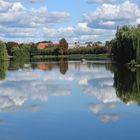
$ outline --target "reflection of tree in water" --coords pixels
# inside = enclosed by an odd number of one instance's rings
[[[61,61],[55,63],[49,62],[43,62],[45,61],[41,62],[36,62],[38,63],[34,62],[31,62],[30,65],[31,63],[31,68],[34,69],[38,69],[46,71],[51,70],[57,68],[59,68],[61,73],[64,74],[67,72],[68,68],[68,61],[67,61],[63,59],[59,60]],[[10,60],[9,70],[13,70],[24,69],[25,64],[29,64],[30,63],[26,61],[16,61],[12,60],[11,62]]]
[[[105,66],[106,70],[108,70],[112,73],[114,74],[115,69],[116,67],[114,63],[106,63]]]
[[[63,75],[66,74],[66,73],[68,69],[68,61],[63,59],[62,58],[59,62],[60,71]]]
[[[23,60],[18,61],[20,60],[11,60],[9,66],[8,70],[9,69],[10,70],[14,70],[23,69],[24,68],[24,64],[26,64],[30,62],[28,61],[27,61],[23,59]]]
[[[128,69],[124,67],[116,67],[114,70],[114,85],[116,89],[116,93],[119,98],[124,102],[127,103],[131,101],[134,101],[138,103],[139,105],[140,103],[140,70],[138,69],[133,72]]]
[[[6,70],[7,70],[9,65],[9,61],[0,61],[0,80],[4,80],[6,76]]]

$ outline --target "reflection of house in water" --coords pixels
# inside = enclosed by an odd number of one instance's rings
[[[46,63],[38,63],[37,66],[38,69],[43,70],[48,70],[48,67]]]
[[[39,62],[41,63],[37,63],[36,68],[42,70],[46,70],[59,69],[61,73],[61,74],[65,74],[67,72],[68,68],[68,62],[64,60],[61,60],[57,63],[48,63],[50,62],[46,63],[42,62],[43,63]]]

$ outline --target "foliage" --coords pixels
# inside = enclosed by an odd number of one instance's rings
[[[129,64],[130,67],[132,67],[136,65],[136,61],[133,59],[132,59]]]
[[[6,46],[9,56],[12,56],[12,48],[17,47],[20,45],[16,42],[8,42],[7,41]]]
[[[35,43],[31,43],[29,49],[30,47],[30,53],[37,53],[38,51],[37,45]]]
[[[13,47],[11,53],[13,57],[14,60],[19,60],[20,61],[24,60],[28,60],[30,55],[30,49],[28,45],[27,44],[23,44],[18,47]]]
[[[46,60],[52,60],[57,61],[63,58],[64,60],[64,58],[68,60],[80,60],[81,62],[82,59],[91,60],[106,60],[110,59],[110,55],[108,54],[97,54],[99,55],[93,54],[83,54],[85,55],[81,54],[72,54],[68,55],[41,55],[33,56],[31,60],[33,61]]]
[[[68,44],[65,38],[63,38],[59,41],[59,45],[65,49],[68,49]]]
[[[64,55],[62,54],[67,54],[68,46],[68,44],[65,38],[62,38],[59,42],[59,54]]]
[[[107,53],[107,47],[79,47],[77,48],[72,48],[68,50],[68,54],[103,54]]]
[[[42,56],[42,58],[46,57],[47,54],[49,58],[49,56],[54,55],[56,57],[61,55],[69,55],[65,57],[72,57],[70,56],[74,57],[71,55],[78,55],[76,56],[80,59],[83,55],[88,54],[108,54],[110,52],[108,48],[108,46],[101,46],[102,42],[94,42],[91,47],[80,47],[72,48],[68,49],[68,44],[66,40],[67,39],[62,38],[59,42],[59,44],[54,44],[50,41],[43,41],[43,43],[49,43],[51,44],[43,49],[38,49],[37,44],[41,42],[35,43],[23,44],[19,44],[15,42],[10,42],[6,43],[7,48],[9,56],[13,56],[13,58],[19,61],[23,61],[21,60],[24,59],[28,60],[30,56],[30,59],[34,58],[38,56]],[[90,42],[88,43],[93,43],[91,42]],[[78,56],[81,55],[80,57]]]
[[[124,63],[128,63],[132,60],[135,60],[136,63],[140,63],[140,25],[136,26],[124,26],[117,29],[116,36],[114,40],[112,40],[112,52],[114,56],[114,58],[117,62]]]
[[[4,42],[0,42],[0,61],[3,60],[8,60],[8,58],[9,60],[8,55],[5,43]]]
[[[90,42],[92,41],[84,43],[88,46],[86,47],[99,47],[103,46],[103,43],[99,41],[95,42]]]

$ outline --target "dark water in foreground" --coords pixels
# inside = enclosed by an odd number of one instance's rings
[[[140,140],[140,70],[131,70],[121,67],[114,66],[110,63],[86,62],[88,63],[74,62],[68,62],[62,61],[58,63],[54,62],[44,62],[27,64],[23,65],[16,63],[5,64],[1,63],[0,68],[0,140]]]

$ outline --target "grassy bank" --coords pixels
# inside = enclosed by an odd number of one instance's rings
[[[73,54],[71,55],[57,55],[59,56],[55,55],[41,55],[33,56],[32,59],[61,59],[62,58],[70,60],[80,60],[84,59],[89,60],[103,60],[110,59],[110,55],[108,54],[97,54],[99,55],[95,54],[84,54],[86,55],[80,54]]]

